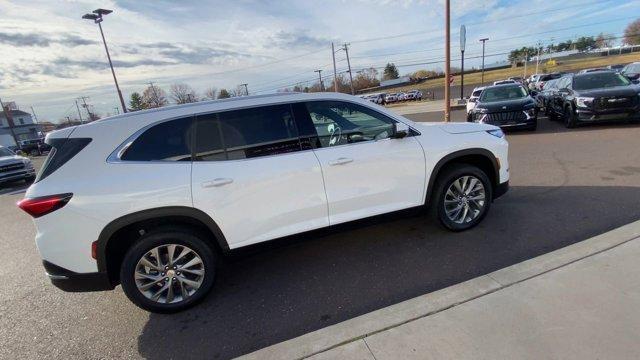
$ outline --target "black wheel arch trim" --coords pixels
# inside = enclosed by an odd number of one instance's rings
[[[500,185],[500,178],[498,161],[492,151],[482,148],[471,148],[453,152],[448,154],[439,160],[434,167],[429,179],[425,201],[425,203],[428,203],[430,198],[433,187],[441,169],[448,163],[462,157],[472,155],[479,155],[485,157],[492,162],[494,174],[486,174],[489,176],[493,175],[494,183],[492,184],[494,189]]]
[[[115,233],[127,226],[141,221],[152,220],[158,218],[175,216],[191,218],[204,224],[213,234],[217,243],[224,252],[228,252],[230,249],[225,237],[220,228],[210,216],[202,211],[191,207],[181,206],[173,206],[169,207],[163,207],[144,210],[125,215],[112,221],[104,227],[99,236],[97,241],[96,258],[98,271],[103,272],[107,272],[107,264],[106,251],[108,243]]]

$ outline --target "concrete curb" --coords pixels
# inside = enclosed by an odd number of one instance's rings
[[[368,336],[439,312],[537,276],[615,247],[632,240],[640,236],[640,220],[569,246],[441,290],[411,299],[298,337],[281,343],[276,344],[243,356],[238,359],[302,359],[363,338]]]

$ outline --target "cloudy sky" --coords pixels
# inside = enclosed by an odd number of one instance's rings
[[[65,116],[78,117],[73,100],[80,96],[90,96],[89,101],[101,115],[113,113],[118,101],[97,26],[80,16],[98,7],[115,10],[102,23],[125,99],[134,91],[141,91],[150,80],[168,90],[170,83],[183,82],[202,92],[208,87],[235,89],[239,83],[248,83],[250,93],[274,92],[279,88],[317,79],[316,69],[322,69],[328,77],[331,70],[331,43],[351,43],[349,50],[353,68],[382,67],[387,62],[396,62],[402,75],[421,68],[443,69],[443,18],[444,0],[292,0],[262,1],[258,0],[210,1],[70,0],[62,1],[0,0],[0,97],[5,101],[14,100],[23,110],[33,106],[39,118],[56,122]],[[581,36],[596,35],[601,32],[620,37],[627,23],[640,16],[640,0],[566,0],[561,2],[542,0],[452,0],[452,41],[454,58],[458,53],[458,28],[463,23],[467,28],[467,64],[477,67],[481,47],[477,40],[483,36],[491,39],[487,44],[488,63],[506,59],[505,53],[516,47],[562,41]],[[338,72],[346,68],[345,52],[337,52]]]

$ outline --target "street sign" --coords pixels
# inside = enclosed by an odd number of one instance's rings
[[[463,53],[465,51],[466,41],[466,29],[465,25],[461,25],[460,30],[460,48]]]

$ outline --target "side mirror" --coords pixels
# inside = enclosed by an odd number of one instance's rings
[[[393,126],[393,130],[394,130],[392,135],[391,138],[400,139],[405,137],[409,135],[410,130],[409,126],[405,124],[400,122],[396,122]]]
[[[471,103],[475,103],[477,102],[477,98],[471,98],[467,101]]]
[[[534,97],[538,95],[538,91],[532,90],[530,90],[530,94],[533,98]]]

